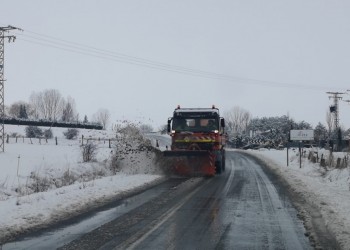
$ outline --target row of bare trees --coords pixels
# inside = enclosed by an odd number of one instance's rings
[[[30,97],[28,103],[23,101],[16,102],[11,105],[6,109],[7,115],[14,118],[33,119],[40,119],[52,121],[73,122],[79,122],[79,113],[77,112],[75,100],[71,97],[64,98],[58,90],[54,89],[49,89],[39,92],[33,92]],[[106,109],[99,109],[92,117],[92,121],[102,124],[105,129],[109,122],[110,116],[110,112]],[[83,122],[86,123],[88,122],[87,116],[85,115]]]
[[[330,111],[327,111],[326,116],[326,121],[328,129],[329,136],[331,133],[334,129],[334,117]]]
[[[249,130],[256,125],[258,117],[253,119],[250,112],[238,106],[236,106],[223,113],[225,118],[227,130],[230,135],[234,137],[241,136],[249,136]],[[320,121],[314,129],[315,142],[323,141],[328,140],[335,137],[335,133],[336,133],[334,125],[334,116],[329,110],[326,114],[325,120],[326,124],[324,126]],[[283,131],[286,135],[292,127],[295,129],[311,129],[311,125],[303,121],[298,123],[295,122],[287,116],[279,119],[276,117],[277,120],[273,123],[269,124],[268,127],[264,128],[270,131],[275,130]],[[342,135],[350,135],[350,129],[346,132],[344,128],[340,128]],[[275,125],[278,124],[278,126]]]
[[[42,118],[41,119],[56,121],[57,120],[61,120],[65,122],[71,122],[78,119],[77,115],[75,102],[73,98],[69,97],[67,99],[63,98],[59,91],[54,89],[48,89],[50,90],[45,90],[41,92],[33,92],[30,97],[30,104],[33,110],[33,117],[36,119]]]

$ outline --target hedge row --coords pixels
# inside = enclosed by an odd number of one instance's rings
[[[54,127],[71,128],[92,129],[98,130],[102,130],[103,128],[104,127],[100,124],[92,123],[71,123],[54,121],[38,120],[28,120],[24,119],[8,118],[4,118],[3,122],[5,123],[3,124],[16,125],[20,125],[37,126]]]

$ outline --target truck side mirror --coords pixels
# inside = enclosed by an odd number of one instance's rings
[[[171,131],[171,120],[169,117],[167,125],[167,132],[170,133]]]
[[[224,129],[225,125],[225,121],[224,118],[221,118],[220,120],[221,124],[221,128],[222,126]]]

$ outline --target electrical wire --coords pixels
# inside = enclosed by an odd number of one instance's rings
[[[116,52],[102,49],[91,46],[62,39],[26,30],[25,32],[32,35],[28,35],[23,33],[16,33],[17,39],[29,43],[35,44],[69,52],[117,62],[127,64],[153,69],[199,77],[218,80],[222,80],[236,83],[237,84],[250,84],[264,86],[290,88],[294,88],[316,90],[323,90],[328,89],[328,87],[313,85],[307,85],[292,83],[269,81],[246,78],[238,77],[212,72],[195,69],[161,62]]]

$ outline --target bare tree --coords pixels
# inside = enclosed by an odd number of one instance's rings
[[[32,115],[33,118],[35,119],[39,119],[40,117],[40,108],[42,101],[41,94],[39,93],[33,92],[29,98],[30,104],[33,110]]]
[[[238,135],[236,134],[241,134],[246,131],[249,124],[251,120],[251,116],[250,112],[249,112],[244,109],[237,106],[234,107],[224,113],[224,116],[226,120],[227,126],[230,132],[233,134]]]
[[[4,115],[6,116],[4,117],[9,116],[9,111],[10,107],[6,105],[4,106],[5,110],[3,111],[5,111]]]
[[[153,131],[153,127],[151,125],[147,124],[141,124],[140,126],[140,130],[145,133],[148,133]]]
[[[44,91],[43,95],[43,99],[45,106],[45,110],[47,114],[47,116],[46,118],[50,120],[57,120],[58,117],[62,110],[63,106],[62,107],[63,101],[63,99],[61,95],[58,90],[51,89],[53,90],[48,90]]]
[[[332,132],[334,128],[334,117],[330,111],[328,110],[326,114],[326,121],[328,129],[328,135],[330,139]]]
[[[92,161],[95,157],[97,152],[97,146],[94,144],[90,142],[91,143],[88,143],[83,146],[82,147],[83,162],[88,162]]]
[[[245,110],[242,116],[242,132],[246,133],[248,132],[247,129],[251,121],[252,116],[250,112],[246,111]]]
[[[166,134],[167,132],[167,124],[160,126],[159,129],[158,129],[161,134]]]
[[[94,121],[99,123],[102,124],[104,130],[107,126],[109,122],[110,116],[110,112],[106,109],[100,109],[93,115],[93,119]]]
[[[68,100],[63,100],[62,120],[62,121],[67,122],[71,122],[75,121],[76,115],[76,108],[75,101],[72,97],[68,96],[67,99]]]
[[[57,120],[63,108],[63,99],[61,95],[58,90],[52,89],[48,89],[50,90],[45,90],[42,92],[33,92],[31,96],[30,95],[30,100],[31,104],[35,111],[34,116],[36,118],[41,118],[49,120]]]

